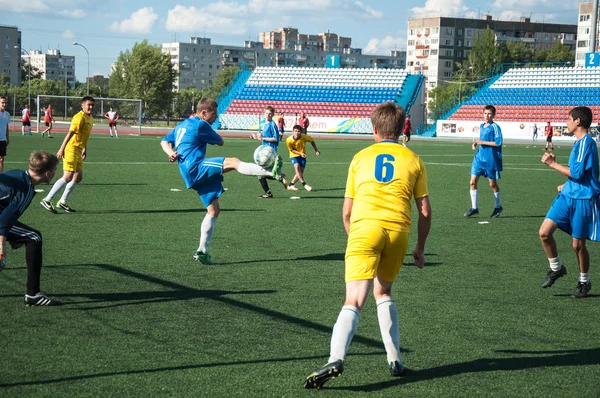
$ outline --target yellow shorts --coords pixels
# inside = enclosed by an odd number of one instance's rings
[[[73,172],[78,171],[82,171],[83,167],[82,150],[77,148],[75,151],[65,151],[63,161],[63,171],[69,171]]]
[[[403,262],[407,251],[409,232],[400,232],[387,229],[369,223],[359,222],[351,225],[345,257],[345,282],[373,279],[377,276],[387,282],[394,282]]]

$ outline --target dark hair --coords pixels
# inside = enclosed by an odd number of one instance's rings
[[[263,109],[267,110],[272,113],[275,114],[275,109],[271,106],[267,106]]]
[[[582,128],[589,129],[591,125],[593,118],[593,114],[590,108],[582,106],[580,106],[572,109],[569,113],[573,120],[580,119],[580,125]]]
[[[371,121],[373,125],[377,130],[380,136],[385,139],[395,139],[401,135],[404,125],[406,115],[404,109],[399,105],[392,102],[384,102],[384,103],[377,105],[371,113]]]
[[[82,104],[88,101],[95,102],[95,99],[93,97],[89,96],[84,96],[81,101]]]
[[[46,151],[38,150],[31,153],[29,160],[29,168],[37,174],[42,174],[54,170],[57,166],[59,162],[57,156]]]
[[[298,126],[297,124],[293,126],[292,131],[295,130],[299,130],[301,133],[303,130],[303,129],[299,124]]]
[[[198,103],[197,104],[197,113],[201,113],[203,111],[212,112],[216,112],[218,107],[216,102],[215,100],[211,98],[206,97],[201,99],[200,99]]]
[[[484,112],[485,110],[489,110],[491,111],[493,116],[497,115],[496,114],[496,108],[492,105],[486,105],[484,108]]]

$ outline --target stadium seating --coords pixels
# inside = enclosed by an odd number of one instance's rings
[[[576,106],[588,105],[596,115],[600,110],[600,68],[593,68],[554,67],[546,68],[510,69],[489,87],[477,93],[463,104],[450,118],[450,120],[481,120],[481,107],[489,103],[495,105],[497,109],[496,121],[527,122],[549,122],[556,123],[564,121],[569,110]]]
[[[276,108],[276,114],[284,113],[292,118],[296,117],[303,111],[312,121],[316,118],[352,119],[351,123],[370,129],[370,123],[358,122],[359,119],[368,119],[373,108],[378,104],[385,101],[394,101],[400,98],[410,98],[412,94],[400,96],[407,76],[405,70],[391,69],[351,69],[258,67],[248,79],[245,85],[235,96],[225,113],[221,115],[221,123],[230,128],[243,128],[254,129],[258,119],[267,104]]]

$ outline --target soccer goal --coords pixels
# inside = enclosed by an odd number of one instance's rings
[[[95,97],[95,107],[93,115],[94,121],[93,131],[102,131],[108,133],[108,119],[104,117],[111,108],[118,113],[117,125],[120,134],[133,134],[142,135],[142,99],[105,98],[101,97]],[[38,95],[36,99],[36,132],[44,131],[45,127],[45,123],[44,119],[46,111],[50,105],[54,121],[53,130],[58,131],[68,131],[72,117],[81,110],[81,101],[82,97],[74,96]]]

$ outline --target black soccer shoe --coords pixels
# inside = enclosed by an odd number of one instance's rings
[[[397,361],[388,364],[390,375],[393,377],[403,377],[407,375],[408,371],[409,370]]]
[[[59,208],[68,213],[76,212],[76,210],[72,208],[65,203],[58,202],[58,208]]]
[[[576,289],[571,295],[572,298],[577,298],[575,299],[588,297],[589,292],[591,289],[591,281],[587,281],[589,282],[578,282],[577,288]]]
[[[344,368],[342,359],[337,361],[329,363],[311,374],[306,378],[304,385],[305,389],[321,389],[324,383],[330,380],[339,376],[343,373]]]
[[[479,210],[475,208],[470,208],[464,215],[464,217],[470,217],[474,215],[478,215],[479,214]]]
[[[32,296],[26,294],[24,297],[24,304],[27,306],[59,306],[64,304],[58,300],[54,300],[48,297],[42,292],[38,292],[36,295]]]
[[[565,266],[563,265],[560,270],[556,271],[549,270],[546,279],[539,285],[543,288],[547,288],[550,287],[555,283],[557,279],[566,275],[567,274],[567,270]]]
[[[503,210],[503,207],[501,206],[494,208],[493,212],[490,217],[493,218],[498,218]]]

